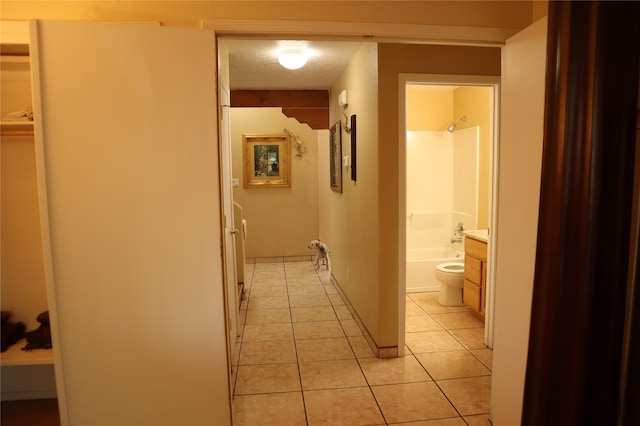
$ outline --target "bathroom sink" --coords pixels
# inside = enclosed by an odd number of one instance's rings
[[[483,229],[485,230],[467,230],[463,231],[464,235],[470,238],[471,238],[487,243],[488,241],[488,229]]]

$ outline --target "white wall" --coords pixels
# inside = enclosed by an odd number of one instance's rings
[[[496,294],[491,409],[492,420],[495,426],[510,426],[520,424],[524,389],[536,249],[544,112],[544,90],[547,19],[543,18],[507,41],[503,51],[503,68],[501,110],[500,171],[498,193],[498,209],[499,227],[497,236]]]

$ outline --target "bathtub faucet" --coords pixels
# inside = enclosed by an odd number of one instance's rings
[[[450,241],[452,244],[456,242],[462,242],[463,232],[465,228],[464,229],[464,224],[460,221],[454,231],[454,235],[452,236]]]

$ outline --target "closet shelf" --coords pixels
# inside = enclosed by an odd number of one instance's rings
[[[13,345],[6,351],[0,354],[0,363],[1,367],[10,366],[47,365],[54,363],[53,349],[36,349],[29,351],[24,351],[20,349],[28,343],[23,339]]]
[[[0,121],[0,134],[3,136],[29,136],[34,135],[34,122],[26,120],[22,120],[18,121]]]

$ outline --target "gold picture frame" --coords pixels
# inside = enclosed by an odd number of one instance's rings
[[[243,166],[244,188],[291,188],[290,154],[291,140],[289,134],[243,134]]]

